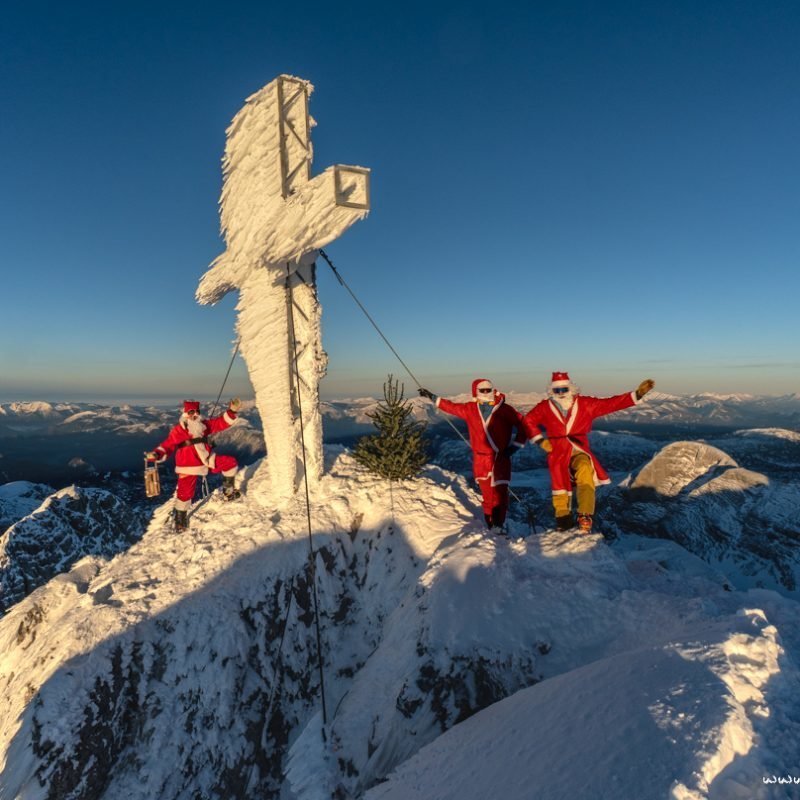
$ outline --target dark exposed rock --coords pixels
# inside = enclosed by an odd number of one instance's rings
[[[75,562],[86,555],[111,556],[125,549],[141,537],[145,521],[126,504],[114,495],[102,489],[84,489],[73,486],[53,494],[34,512],[11,526],[0,539],[0,612],[4,612],[12,605],[57,574],[68,571]]]

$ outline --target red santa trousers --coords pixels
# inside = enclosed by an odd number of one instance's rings
[[[176,497],[177,499],[176,508],[180,510],[187,510],[194,497],[198,475],[188,474],[179,474],[176,491]],[[213,474],[223,473],[223,475],[232,475],[236,473],[238,467],[238,463],[234,456],[218,454],[215,459],[215,466],[208,471]]]
[[[482,494],[482,506],[485,515],[492,517],[495,524],[502,524],[505,520],[509,504],[509,488],[507,483],[492,485],[491,476],[484,479],[478,479],[477,482]]]

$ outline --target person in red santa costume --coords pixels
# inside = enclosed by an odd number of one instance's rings
[[[547,462],[551,478],[552,498],[556,520],[556,529],[560,531],[568,530],[574,526],[572,507],[573,484],[577,495],[578,528],[585,533],[591,533],[596,502],[596,486],[610,483],[610,479],[591,449],[588,436],[594,419],[637,405],[656,383],[650,379],[643,380],[636,390],[607,398],[599,398],[581,395],[566,372],[553,372],[547,399],[541,401],[524,416],[523,421],[530,440],[539,444],[547,453]],[[542,429],[546,430],[547,438],[543,438]]]
[[[199,401],[187,400],[183,402],[183,411],[178,424],[173,427],[166,439],[151,452],[145,454],[147,458],[162,463],[174,452],[178,479],[175,497],[175,531],[185,531],[188,527],[188,511],[194,497],[198,476],[222,473],[224,497],[228,500],[237,499],[241,494],[235,487],[235,477],[239,465],[233,456],[214,453],[208,441],[209,436],[226,429],[235,421],[241,403],[238,398],[233,398],[224,413],[206,420],[202,418]]]
[[[485,521],[488,528],[502,533],[509,504],[509,485],[511,477],[511,455],[526,443],[526,437],[521,415],[505,399],[505,395],[495,390],[491,381],[481,377],[472,382],[472,401],[459,403],[435,395],[427,389],[419,388],[419,394],[435,402],[436,407],[447,413],[463,419],[467,424],[470,443],[473,453],[473,474],[480,488]]]

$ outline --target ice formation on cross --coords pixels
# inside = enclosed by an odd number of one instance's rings
[[[228,128],[223,167],[224,182],[220,203],[221,226],[227,247],[201,279],[195,296],[200,304],[214,304],[234,288],[239,291],[237,331],[263,425],[267,458],[249,484],[249,493],[258,495],[263,487],[272,499],[286,499],[295,492],[303,476],[303,450],[301,442],[301,414],[308,482],[317,482],[323,469],[322,426],[319,404],[319,381],[325,373],[327,358],[322,346],[320,322],[321,310],[316,291],[315,262],[319,250],[334,240],[369,211],[369,169],[338,164],[311,178],[312,146],[310,132],[315,123],[308,113],[308,100],[313,88],[308,81],[283,74],[249,97]]]

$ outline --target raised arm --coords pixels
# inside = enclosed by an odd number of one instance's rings
[[[436,407],[448,414],[456,416],[462,419],[466,419],[467,409],[470,403],[457,403],[447,399],[438,396],[426,389],[420,388],[418,393],[422,396],[433,401]]]
[[[640,403],[646,394],[654,387],[655,383],[652,379],[646,379],[640,383],[636,390],[607,398],[581,398],[584,400],[591,400],[591,413],[594,418],[607,415],[622,410],[629,408]]]
[[[214,434],[226,429],[232,425],[236,418],[238,409],[240,408],[241,402],[237,397],[231,400],[227,409],[224,413],[216,417],[209,419],[207,423],[209,434]]]

